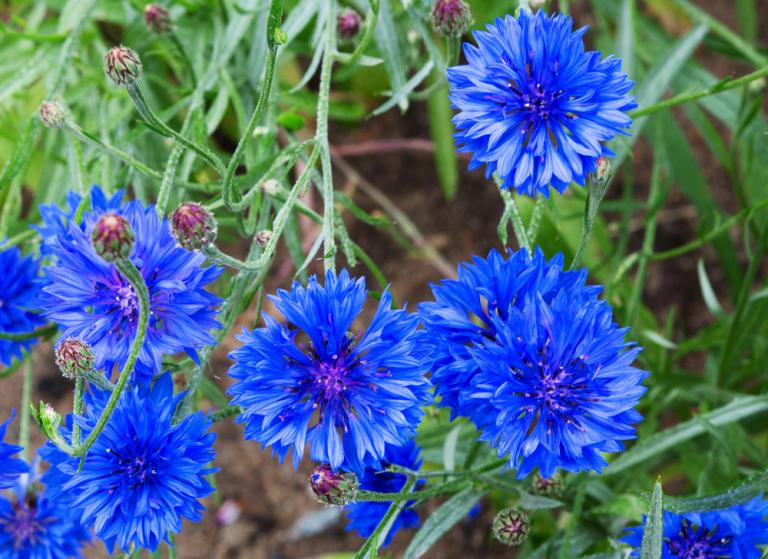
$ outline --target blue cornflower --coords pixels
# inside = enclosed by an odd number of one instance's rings
[[[27,472],[29,468],[23,460],[16,458],[13,456],[23,450],[22,447],[4,442],[5,437],[8,425],[13,419],[16,411],[12,411],[11,417],[6,421],[0,425],[0,489],[11,487],[19,476]]]
[[[83,199],[80,194],[69,191],[66,195],[66,205],[65,210],[54,204],[40,206],[39,210],[43,225],[32,225],[31,227],[40,233],[41,239],[41,254],[50,255],[53,251],[53,244],[56,237],[70,239],[69,228]],[[116,211],[121,207],[124,190],[119,190],[109,199],[99,187],[93,185],[90,196],[90,207],[93,212],[100,214],[110,211]],[[80,228],[84,229],[84,224],[80,224]]]
[[[358,473],[367,467],[379,468],[387,444],[402,445],[412,438],[423,413],[420,407],[430,402],[429,383],[424,376],[430,365],[418,327],[418,319],[404,310],[393,310],[391,295],[385,291],[367,330],[352,334],[353,322],[361,312],[367,295],[364,279],[351,280],[346,270],[338,274],[327,272],[324,287],[313,275],[306,288],[295,282],[290,292],[280,289],[272,301],[292,327],[265,315],[266,326],[243,334],[239,339],[245,344],[230,355],[235,362],[229,373],[237,382],[229,389],[233,404],[245,408],[237,421],[246,423],[245,436],[273,449],[281,461],[292,447],[295,466],[303,456],[305,444],[309,443],[311,459]]]
[[[480,430],[480,438],[498,450],[499,456],[509,455],[509,464],[522,478],[538,466],[543,477],[550,477],[558,467],[571,471],[600,470],[606,463],[599,453],[621,451],[621,441],[634,438],[634,424],[643,418],[634,408],[645,391],[641,384],[647,373],[631,366],[640,349],[622,341],[627,330],[614,324],[610,305],[598,299],[601,287],[585,285],[586,271],[564,271],[562,254],[547,262],[539,249],[532,258],[524,251],[510,254],[508,260],[492,250],[487,259],[475,257],[473,263],[459,267],[458,280],[446,280],[432,288],[436,301],[419,306],[426,332],[434,345],[435,362],[432,379],[443,405],[451,407],[453,417],[468,416]]]
[[[66,502],[58,502],[48,499],[44,489],[40,494],[30,491],[31,479],[16,484],[14,493],[10,498],[0,495],[0,559],[78,559],[82,558],[81,547],[90,540],[90,536]]]
[[[627,95],[634,85],[621,70],[621,61],[610,56],[602,60],[600,52],[585,51],[582,38],[587,28],[572,31],[573,19],[563,15],[548,15],[541,11],[532,16],[522,10],[519,17],[498,18],[483,31],[474,32],[477,45],[465,44],[464,51],[468,64],[449,68],[450,97],[454,107],[460,111],[453,120],[458,131],[455,137],[460,144],[459,151],[472,153],[470,170],[485,164],[488,178],[497,171],[504,188],[515,187],[520,194],[548,196],[550,184],[561,194],[571,181],[583,186],[587,174],[595,171],[598,158],[614,154],[603,144],[618,134],[624,134],[633,122],[626,112],[638,106],[633,98]]]
[[[662,559],[758,559],[763,556],[757,546],[768,545],[768,500],[758,497],[746,503],[715,511],[686,513],[680,514],[664,511],[663,516],[663,532]],[[631,533],[621,540],[633,546],[635,550],[632,556],[638,558],[642,539],[643,527],[638,526],[627,530]],[[643,517],[643,526],[647,520]]]
[[[122,396],[106,427],[90,449],[81,467],[80,458],[71,457],[49,443],[39,454],[52,465],[43,477],[52,499],[64,500],[81,516],[83,525],[92,529],[111,551],[116,544],[124,553],[133,545],[155,551],[162,540],[168,542],[168,534],[180,532],[183,518],[196,522],[200,520],[204,508],[198,501],[214,491],[205,477],[216,470],[208,467],[216,455],[212,445],[216,435],[208,432],[210,421],[199,412],[187,417],[177,424],[173,424],[174,413],[182,395],[174,396],[172,375],[166,374],[159,377],[152,388],[139,385],[127,390]],[[73,418],[82,427],[84,438],[90,433],[102,411],[109,394],[96,392],[88,396],[85,416]]]
[[[381,469],[367,469],[359,479],[361,490],[388,493],[395,493],[401,491],[407,480],[407,475],[380,471],[392,465],[396,465],[412,470],[418,471],[421,466],[420,448],[411,440],[407,445],[399,447],[387,445]],[[345,506],[348,522],[346,526],[347,531],[357,531],[361,537],[366,538],[372,534],[389,509],[391,502],[369,502],[352,503]],[[396,518],[382,545],[389,545],[396,532],[402,528],[418,528],[420,524],[419,514],[411,509],[413,501],[409,501],[406,507]]]
[[[208,331],[219,327],[216,317],[219,298],[205,290],[205,286],[217,278],[223,270],[218,266],[203,267],[205,256],[180,248],[172,236],[168,221],[157,217],[154,206],[144,207],[136,200],[121,207],[117,212],[129,221],[135,234],[135,242],[130,258],[140,271],[148,287],[151,301],[151,313],[147,337],[139,356],[137,371],[141,376],[150,376],[161,368],[162,356],[183,351],[197,360],[196,349],[216,342]],[[99,204],[96,212],[86,212],[82,226],[70,224],[67,235],[58,235],[52,242],[53,264],[44,269],[48,281],[43,297],[47,316],[65,329],[63,336],[78,338],[92,345],[95,355],[95,366],[111,372],[113,365],[122,366],[127,358],[134,337],[139,309],[138,296],[116,267],[98,256],[92,246],[90,236],[93,226],[109,204]]]
[[[45,323],[44,318],[35,312],[40,306],[40,298],[43,281],[39,274],[39,261],[31,256],[24,257],[18,248],[14,246],[0,251],[0,321],[0,332],[11,333],[26,333]],[[0,365],[9,366],[14,358],[22,358],[22,351],[28,351],[36,341],[35,337],[21,341],[0,339]]]

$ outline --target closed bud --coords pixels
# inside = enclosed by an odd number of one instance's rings
[[[59,342],[55,349],[55,362],[65,378],[73,379],[79,376],[83,376],[93,370],[95,358],[93,350],[89,344],[77,338],[69,337]]]
[[[163,7],[157,4],[152,3],[146,5],[144,9],[144,16],[147,27],[151,31],[158,34],[162,34],[169,30],[171,26],[171,21],[169,12]]]
[[[217,234],[217,223],[212,213],[199,204],[192,202],[184,202],[174,212],[171,219],[173,235],[180,246],[188,250],[197,251],[209,246],[215,241]]]
[[[342,40],[349,40],[355,37],[359,32],[361,25],[361,19],[359,14],[355,10],[348,8],[339,13],[337,17],[337,28],[339,36]]]
[[[276,195],[280,190],[280,184],[277,180],[273,179],[269,179],[262,182],[260,186],[262,191],[266,194],[272,196]]]
[[[496,539],[502,543],[509,546],[517,546],[523,543],[526,539],[530,529],[530,525],[528,517],[524,512],[516,509],[508,508],[499,512],[496,516],[493,523],[493,533]]]
[[[66,109],[61,102],[53,100],[44,101],[40,106],[39,115],[44,125],[48,128],[60,128],[65,125],[67,116]]]
[[[109,262],[113,262],[128,258],[133,247],[134,239],[134,233],[129,223],[124,217],[114,213],[106,213],[98,220],[93,229],[91,238],[94,249],[104,259]]]
[[[271,238],[273,234],[271,230],[262,230],[257,233],[255,238],[258,245],[263,248],[268,242]]]
[[[355,475],[349,472],[334,472],[329,464],[323,464],[314,468],[309,477],[310,486],[317,499],[323,504],[343,506],[354,500],[358,490],[358,481]]]
[[[142,69],[142,64],[136,52],[129,48],[121,45],[110,49],[105,56],[105,71],[108,77],[118,86],[131,84],[138,80],[141,75]]]
[[[602,187],[606,185],[610,178],[612,173],[612,167],[609,159],[605,157],[600,157],[597,161],[596,165],[597,167],[595,173],[591,176],[593,184]]]
[[[545,478],[538,472],[532,477],[531,486],[532,492],[537,495],[549,497],[557,497],[561,496],[564,488],[564,478],[558,473],[553,474],[551,477]]]
[[[462,0],[436,0],[433,7],[431,15],[432,26],[437,33],[448,38],[456,38],[461,36],[468,30],[472,23],[472,19],[469,6]]]

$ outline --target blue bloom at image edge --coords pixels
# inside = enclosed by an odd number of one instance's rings
[[[29,493],[25,484],[19,484],[11,500],[0,494],[0,559],[81,559],[81,546],[90,540],[90,534],[80,523],[66,502],[58,502],[48,499],[45,490],[41,493]]]
[[[431,402],[430,383],[424,376],[430,364],[422,335],[418,328],[418,317],[401,309],[391,309],[392,299],[388,291],[382,295],[373,317],[365,331],[353,331],[353,322],[361,313],[368,294],[363,278],[353,280],[345,270],[337,275],[329,270],[322,286],[313,275],[305,288],[296,281],[290,291],[280,290],[271,300],[288,322],[284,324],[265,314],[265,326],[239,336],[244,345],[229,355],[235,362],[228,374],[237,381],[229,388],[233,404],[245,408],[237,421],[245,424],[245,437],[271,447],[281,461],[292,448],[295,466],[301,460],[307,443],[313,460],[360,474],[366,467],[379,468],[387,445],[401,446],[412,438],[423,414],[421,407]]]
[[[418,308],[435,358],[431,376],[442,405],[451,409],[452,417],[467,416],[480,431],[480,438],[507,458],[520,479],[538,468],[543,477],[551,477],[558,467],[569,471],[600,470],[606,463],[601,453],[622,451],[622,441],[635,438],[634,424],[643,418],[635,409],[645,390],[641,383],[648,373],[631,365],[641,349],[623,341],[627,330],[613,323],[611,306],[598,298],[602,287],[586,285],[586,270],[564,271],[562,254],[547,261],[538,249],[532,258],[524,250],[509,253],[508,259],[493,249],[486,258],[474,256],[472,263],[460,265],[457,279],[431,286],[436,301],[422,303]]]
[[[11,333],[27,333],[44,324],[46,320],[35,311],[40,308],[40,298],[43,280],[39,275],[39,261],[31,256],[24,256],[16,246],[0,250],[0,320],[0,332]],[[14,359],[22,359],[22,351],[28,351],[35,342],[36,338],[21,341],[0,339],[0,369],[11,364]]]
[[[206,477],[217,470],[207,467],[216,458],[213,446],[215,434],[207,432],[211,422],[201,413],[195,413],[173,425],[173,416],[182,395],[173,395],[173,380],[169,373],[158,378],[152,388],[137,385],[123,393],[110,420],[91,448],[81,468],[79,458],[69,456],[49,443],[39,453],[52,466],[43,476],[50,499],[67,503],[81,515],[83,525],[94,530],[110,551],[116,546],[124,552],[132,545],[154,551],[162,541],[168,541],[168,534],[180,532],[183,518],[195,522],[201,520],[204,507],[199,501],[214,491]],[[82,428],[84,438],[92,431],[108,398],[105,392],[94,392],[86,397],[87,413],[74,419]]]
[[[761,559],[762,553],[757,546],[768,545],[768,501],[761,496],[746,503],[721,510],[678,514],[666,511],[663,514],[663,536],[662,559],[687,559],[691,557],[698,559],[719,559],[723,558],[744,559]],[[621,540],[630,545],[634,548],[632,557],[638,557],[646,518],[644,516],[643,525],[628,529],[629,534]]]
[[[117,212],[129,220],[135,235],[135,242],[130,257],[145,279],[150,296],[151,316],[146,340],[139,355],[136,367],[138,378],[147,379],[160,370],[162,357],[183,351],[197,360],[197,349],[216,343],[209,331],[221,327],[216,319],[220,298],[204,289],[224,271],[218,266],[204,267],[206,256],[180,248],[172,235],[168,221],[157,217],[154,206],[145,207],[136,200],[120,206],[120,192],[108,200],[97,188],[92,193],[93,212],[85,212],[83,223],[79,225],[70,222],[66,230],[57,226],[67,220],[68,213],[48,208],[44,240],[50,247],[53,263],[44,269],[47,282],[42,298],[46,315],[64,328],[63,337],[74,336],[87,342],[94,348],[96,368],[106,368],[108,374],[125,363],[135,334],[139,310],[138,297],[133,288],[114,266],[97,255],[91,244],[90,232],[101,215],[118,204]],[[72,197],[70,205],[80,200]]]
[[[634,98],[628,95],[634,84],[621,70],[621,61],[610,56],[602,60],[600,52],[585,51],[582,38],[587,28],[572,32],[573,20],[565,15],[548,15],[541,10],[532,16],[523,10],[517,20],[511,16],[498,18],[484,30],[473,33],[478,46],[466,43],[463,48],[468,64],[449,68],[450,98],[458,113],[454,118],[458,151],[471,153],[470,170],[486,165],[487,178],[497,171],[505,189],[513,187],[521,194],[548,196],[550,186],[562,193],[571,182],[584,186],[587,174],[595,172],[598,158],[614,155],[604,144],[618,134],[625,134],[633,121],[626,113],[637,106]]]
[[[345,529],[349,531],[357,531],[361,537],[366,538],[372,534],[389,509],[391,502],[357,502],[345,506],[348,522]],[[389,493],[400,492],[408,479],[404,474],[391,473],[368,469],[359,479],[361,490]],[[411,442],[401,447],[387,446],[384,459],[382,463],[382,469],[394,464],[417,472],[423,463],[419,457],[420,449],[415,443]],[[418,528],[420,524],[419,515],[410,508],[414,501],[409,501],[403,511],[398,514],[382,545],[387,547],[398,530],[405,528]]]
[[[13,411],[11,417],[6,421],[0,425],[0,489],[11,487],[20,475],[26,473],[29,469],[26,463],[22,460],[14,456],[21,451],[22,447],[4,442],[8,426],[15,416]]]

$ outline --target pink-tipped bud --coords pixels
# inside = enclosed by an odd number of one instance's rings
[[[66,122],[66,118],[67,114],[66,109],[61,102],[53,100],[44,101],[40,106],[39,115],[44,125],[48,128],[60,128],[64,126]]]
[[[131,84],[138,80],[142,72],[142,64],[136,52],[129,48],[121,45],[110,49],[105,56],[104,60],[105,64],[105,71],[108,76],[117,86]]]
[[[355,37],[359,33],[361,25],[361,19],[359,14],[355,10],[348,8],[339,13],[337,17],[337,28],[339,37],[343,40],[349,40]]]
[[[354,500],[358,490],[358,481],[356,477],[353,473],[345,472],[334,472],[329,464],[323,464],[314,468],[309,477],[310,486],[319,501],[325,504],[343,506]]]
[[[517,546],[523,543],[526,539],[530,530],[530,523],[527,515],[523,512],[519,510],[509,508],[501,511],[496,515],[493,524],[493,533],[496,539],[502,543],[509,546]]]
[[[102,216],[94,226],[91,238],[94,249],[104,259],[109,262],[113,262],[128,258],[133,247],[134,241],[134,233],[128,221],[122,216],[115,213],[107,213]]]
[[[532,492],[537,495],[549,497],[557,497],[561,496],[565,485],[563,477],[558,473],[553,474],[551,477],[546,478],[537,472],[533,477],[532,475],[531,486]]]
[[[184,202],[174,212],[171,219],[173,235],[180,246],[188,250],[197,251],[209,246],[215,241],[217,234],[217,223],[212,213],[195,202]]]
[[[258,245],[263,248],[269,241],[272,237],[273,234],[271,230],[262,230],[257,233],[255,238]]]
[[[472,19],[469,6],[462,0],[436,0],[433,7],[431,15],[432,26],[437,33],[445,37],[452,38],[460,37],[468,30],[472,23]]]
[[[84,375],[93,370],[95,358],[93,350],[89,344],[77,338],[72,337],[68,337],[58,343],[54,351],[56,364],[65,378],[72,379]]]
[[[171,29],[171,19],[168,10],[157,4],[152,3],[146,5],[144,9],[144,16],[146,24],[149,30],[160,35]]]

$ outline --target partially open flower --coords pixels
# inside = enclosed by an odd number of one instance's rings
[[[105,56],[105,71],[108,76],[117,86],[131,84],[138,80],[141,75],[142,69],[142,64],[136,52],[129,48],[121,45],[110,49]]]
[[[55,348],[55,362],[65,378],[72,379],[86,374],[94,368],[95,355],[90,345],[82,340],[74,337],[68,337],[61,341]]]
[[[200,250],[210,245],[215,241],[217,234],[217,223],[212,213],[199,204],[192,202],[184,202],[174,212],[172,216],[172,234],[180,246],[188,250]]]
[[[128,258],[133,247],[134,241],[134,233],[127,219],[120,215],[115,213],[106,213],[98,220],[93,229],[91,238],[95,251],[108,262],[114,262],[119,260]]]
[[[324,464],[314,468],[309,477],[310,487],[320,502],[325,504],[343,506],[354,500],[358,490],[358,481],[355,474],[347,472],[334,472],[330,465]]]
[[[530,523],[527,515],[522,511],[510,508],[508,508],[499,512],[496,516],[493,523],[493,533],[496,539],[502,543],[509,546],[517,546],[523,543],[527,538],[530,528]]]

